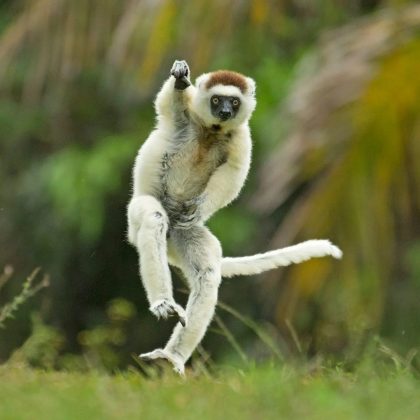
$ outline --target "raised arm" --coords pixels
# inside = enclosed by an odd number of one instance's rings
[[[168,124],[172,124],[174,123],[179,126],[187,124],[189,120],[189,111],[188,111],[195,88],[190,81],[190,71],[186,61],[177,61],[174,62],[171,71],[171,75],[165,82],[157,96],[155,102],[155,107],[157,114],[159,123]]]

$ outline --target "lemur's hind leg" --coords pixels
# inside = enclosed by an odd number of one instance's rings
[[[165,358],[173,364],[176,371],[182,374],[184,365],[202,339],[214,314],[221,277],[220,269],[222,253],[219,241],[214,237],[206,227],[200,226],[195,226],[188,230],[171,230],[170,247],[175,256],[177,263],[187,278],[191,290],[186,309],[188,323],[184,329],[178,323],[164,349],[158,349],[152,352],[140,356],[146,359]]]
[[[185,325],[185,312],[181,306],[176,304],[173,298],[171,276],[167,259],[167,245],[166,236],[168,228],[168,217],[160,202],[151,196],[144,195],[135,197],[130,202],[128,208],[129,241],[137,248],[140,260],[140,272],[150,306],[150,310],[159,318],[166,318],[173,315],[177,316],[182,325]]]

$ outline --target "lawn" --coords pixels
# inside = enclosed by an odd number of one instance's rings
[[[239,419],[420,419],[420,381],[407,371],[390,368],[378,369],[364,368],[355,373],[346,373],[338,369],[318,369],[313,373],[287,365],[268,365],[243,369],[222,367],[218,373],[211,376],[188,377],[185,381],[169,373],[160,378],[148,379],[133,371],[112,375],[97,373],[49,372],[14,366],[0,366],[0,419],[119,419]]]

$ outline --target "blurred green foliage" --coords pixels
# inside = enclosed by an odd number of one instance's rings
[[[101,139],[93,147],[88,150],[71,146],[56,153],[50,158],[46,159],[43,165],[43,182],[51,199],[54,213],[62,220],[63,224],[78,231],[80,235],[80,240],[85,243],[90,243],[97,240],[103,228],[106,209],[104,205],[109,197],[128,185],[123,185],[123,177],[127,164],[137,152],[136,141],[126,135],[116,136]]]
[[[299,82],[300,95],[304,96],[309,90],[321,92],[303,98],[296,95],[294,100],[304,104],[295,117],[299,126],[291,131],[284,147],[275,152],[276,160],[267,165],[275,174],[266,172],[262,180],[278,180],[277,196],[264,198],[266,206],[279,212],[287,205],[289,210],[277,229],[272,246],[280,246],[283,240],[295,241],[313,237],[331,237],[343,248],[345,257],[338,265],[329,260],[316,260],[289,268],[286,278],[287,284],[274,294],[282,296],[275,302],[277,322],[285,328],[285,320],[296,316],[297,326],[300,330],[308,329],[307,344],[314,351],[342,351],[349,357],[356,357],[373,331],[383,324],[383,316],[388,313],[389,300],[394,300],[394,318],[408,302],[404,298],[399,302],[392,298],[393,287],[414,291],[405,273],[411,271],[404,257],[418,239],[420,210],[420,182],[418,162],[413,157],[418,155],[419,145],[420,86],[418,78],[406,82],[420,70],[419,22],[411,28],[406,27],[409,35],[406,39],[396,26],[395,32],[404,42],[393,47],[394,37],[390,31],[388,41],[382,41],[383,47],[389,49],[378,65],[374,49],[352,49],[352,44],[362,40],[369,46],[366,28],[356,27],[361,33],[353,32],[351,27],[343,34],[320,48],[319,57],[340,42],[355,64],[362,56],[367,75],[369,66],[376,66],[374,76],[369,78],[355,99],[344,102],[340,90],[345,77],[357,92],[356,77],[343,65],[341,71],[337,72],[338,63],[324,57],[323,74],[314,82],[309,74]],[[415,334],[409,334],[404,340],[407,347],[419,345]],[[415,316],[405,320],[411,331],[420,328]],[[324,116],[317,111],[324,105],[329,113]],[[288,171],[293,174],[290,182],[282,178]],[[294,174],[293,162],[299,162],[299,170]],[[278,273],[273,272],[270,278],[278,280]],[[277,161],[284,150],[282,161]],[[411,19],[408,12],[404,19]],[[367,52],[374,57],[368,59]]]
[[[315,235],[329,236],[345,246],[345,258],[335,273],[329,261],[308,263],[275,275],[274,282],[256,283],[254,278],[225,281],[220,297],[264,324],[285,355],[295,352],[296,345],[284,319],[291,320],[305,352],[327,351],[339,354],[372,331],[381,330],[405,349],[417,345],[415,312],[419,308],[415,296],[419,250],[414,245],[420,234],[414,220],[420,202],[407,217],[407,195],[398,176],[405,172],[398,158],[402,139],[412,139],[411,160],[418,151],[418,80],[411,76],[418,67],[418,34],[413,30],[406,45],[377,59],[376,76],[353,104],[330,112],[321,124],[328,132],[326,146],[302,161],[290,161],[290,172],[299,174],[285,202],[263,215],[254,209],[261,190],[275,198],[283,177],[262,186],[260,180],[276,148],[294,131],[293,118],[283,118],[282,112],[300,77],[301,63],[320,48],[317,41],[325,31],[365,16],[365,22],[383,6],[395,6],[390,1],[314,2],[256,0],[179,2],[170,0],[160,2],[96,0],[3,1],[0,12],[0,267],[11,264],[19,276],[39,265],[51,275],[51,286],[23,307],[6,334],[0,330],[0,360],[4,360],[20,345],[34,365],[60,367],[65,365],[83,369],[88,363],[113,370],[127,363],[128,355],[162,344],[172,325],[158,324],[150,315],[138,275],[137,255],[125,240],[125,207],[131,191],[131,168],[137,150],[154,125],[153,99],[175,58],[187,58],[194,75],[218,68],[232,68],[256,79],[258,105],[251,123],[254,141],[253,168],[240,200],[211,219],[209,226],[222,241],[225,254],[243,255],[277,245],[277,237],[307,239]],[[240,321],[227,319],[226,324],[254,356],[261,353],[255,338]],[[226,336],[210,333],[204,344],[217,356],[228,350]],[[408,175],[413,197],[420,200],[418,163]],[[10,282],[2,291],[0,306],[18,293],[20,285]],[[322,164],[336,161],[337,183]],[[387,214],[398,194],[398,219]],[[309,78],[315,78],[322,67],[322,53],[317,67],[311,68]],[[30,322],[30,312],[39,307],[39,317]],[[392,222],[398,235],[397,241],[387,224]],[[350,126],[351,137],[340,136]],[[396,332],[405,325],[403,338]],[[322,112],[324,103],[312,107]]]
[[[122,298],[115,298],[107,306],[106,311],[107,317],[104,322],[90,329],[80,331],[77,338],[81,348],[80,354],[66,352],[66,338],[60,330],[44,323],[38,314],[32,315],[32,332],[28,339],[10,357],[10,363],[17,364],[50,370],[55,369],[62,369],[76,371],[107,371],[114,372],[125,365],[131,352],[126,347],[128,323],[136,316],[136,309],[132,303]]]

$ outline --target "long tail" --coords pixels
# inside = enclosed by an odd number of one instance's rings
[[[331,256],[338,259],[342,258],[342,251],[328,240],[309,240],[299,244],[268,252],[251,256],[231,258],[223,258],[222,263],[222,277],[232,277],[238,275],[253,275],[283,266],[287,266],[293,263],[299,263],[316,257]]]

